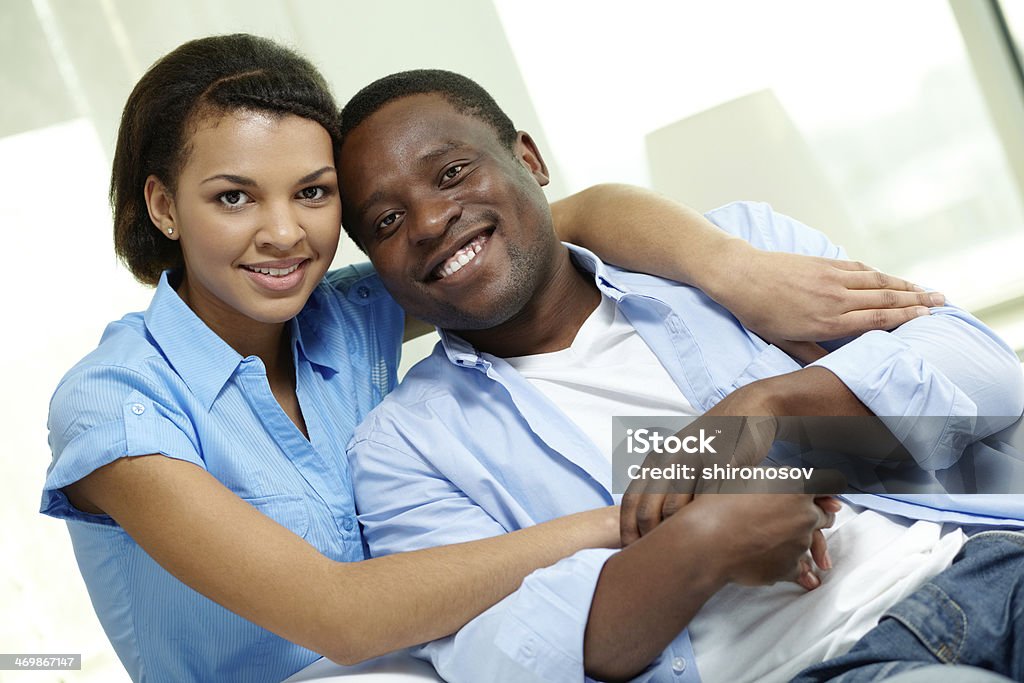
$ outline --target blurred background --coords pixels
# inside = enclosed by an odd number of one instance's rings
[[[242,31],[274,37],[305,52],[324,71],[340,102],[374,78],[407,68],[440,67],[465,73],[488,88],[517,124],[537,138],[553,173],[551,200],[601,181],[628,182],[651,187],[704,211],[734,199],[763,200],[828,234],[855,258],[937,289],[985,319],[1024,355],[1024,70],[1024,0],[677,0],[618,2],[595,0],[450,0],[446,2],[315,0],[1,0],[0,13],[0,228],[9,247],[0,272],[9,331],[2,342],[4,458],[0,459],[0,511],[4,524],[0,537],[0,653],[82,653],[82,672],[0,672],[0,681],[117,681],[127,679],[94,616],[63,525],[36,512],[49,455],[46,428],[47,400],[63,373],[95,345],[106,322],[147,306],[151,291],[137,284],[114,259],[106,194],[111,152],[121,107],[135,81],[155,59],[189,38]],[[428,352],[431,339],[406,350],[405,366]],[[346,242],[336,263],[359,260],[358,249]]]

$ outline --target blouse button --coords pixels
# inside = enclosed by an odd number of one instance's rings
[[[358,293],[359,297],[365,299],[369,297],[370,293],[369,288],[365,286],[360,286],[358,289]]]
[[[350,518],[346,517],[342,523],[343,528],[347,531],[351,531],[354,527],[354,521]]]
[[[145,406],[140,403],[133,403],[130,408],[131,412],[137,415],[142,415],[145,411]]]
[[[675,657],[672,661],[672,669],[676,674],[680,674],[684,672],[687,665],[686,660],[682,657]]]

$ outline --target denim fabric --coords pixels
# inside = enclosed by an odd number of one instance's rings
[[[910,671],[906,671],[886,680],[886,683],[1013,683],[1012,679],[980,668],[962,665],[943,665],[938,664],[921,667]]]
[[[845,655],[808,668],[794,679],[794,683],[830,682],[835,683],[862,683],[885,680],[899,673],[937,664],[966,665],[997,672],[1017,681],[1024,681],[1024,533],[1009,531],[986,531],[970,538],[949,568],[886,613],[878,625],[867,634]]]

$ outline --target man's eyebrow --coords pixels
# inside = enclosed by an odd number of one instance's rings
[[[252,187],[257,185],[256,181],[248,177],[231,174],[217,174],[203,180],[200,184],[204,184],[216,180],[225,180],[232,183],[244,186]],[[319,178],[325,173],[335,171],[334,166],[325,166],[304,176],[297,181],[296,184],[303,184],[311,182]]]
[[[426,161],[433,160],[463,146],[461,144],[455,141],[449,141],[442,146],[424,153],[420,158],[421,160]]]
[[[360,204],[357,208],[356,218],[361,220],[369,211],[372,206],[376,203],[383,200],[386,197],[382,191],[378,190],[371,194],[369,198]]]

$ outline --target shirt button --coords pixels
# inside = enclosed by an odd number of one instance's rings
[[[360,286],[357,291],[360,298],[365,299],[369,297],[370,293],[369,288],[365,286]]]
[[[351,531],[354,527],[354,521],[350,518],[345,518],[342,523],[343,528],[347,531]]]
[[[136,415],[142,415],[145,411],[145,406],[140,403],[135,403],[131,405],[130,410]]]
[[[681,657],[674,657],[671,664],[673,670],[676,674],[680,674],[684,672],[686,668],[687,664],[685,658]]]

